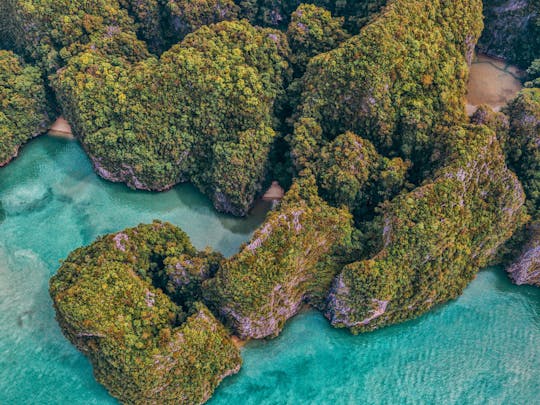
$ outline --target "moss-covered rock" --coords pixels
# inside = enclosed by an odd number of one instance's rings
[[[504,111],[509,117],[509,135],[506,144],[506,151],[510,167],[515,171],[523,184],[527,197],[529,211],[533,214],[540,209],[540,88],[528,88],[521,91],[515,99],[506,107]]]
[[[47,128],[50,121],[47,105],[47,99],[44,84],[39,69],[27,65],[12,52],[0,50],[0,167],[8,163],[12,158],[16,156],[21,145],[25,143],[30,139],[44,132]]]
[[[454,141],[445,166],[439,170],[435,178],[407,194],[402,194],[384,205],[383,249],[372,258],[347,265],[336,279],[328,299],[327,315],[334,326],[350,328],[355,333],[410,319],[424,313],[435,305],[457,297],[474,277],[477,271],[488,263],[502,243],[506,241],[524,220],[523,210],[524,194],[518,179],[506,166],[503,154],[494,133],[486,127],[455,128],[444,135]]]
[[[53,84],[64,111],[76,134],[91,157],[99,174],[112,181],[122,181],[135,188],[164,191],[179,182],[189,180],[212,199],[217,209],[239,215],[245,215],[259,192],[266,173],[269,151],[275,135],[274,101],[283,94],[288,71],[285,55],[289,52],[285,36],[275,31],[255,28],[243,21],[222,23],[200,29],[163,54],[160,59],[150,58],[136,64],[103,54],[100,49],[90,47],[69,60],[67,67],[59,72]]]
[[[434,165],[444,140],[440,139],[440,127],[454,124],[465,120],[464,103],[468,74],[468,69],[475,43],[482,29],[482,5],[480,0],[434,1],[428,3],[420,0],[395,0],[388,3],[384,11],[356,35],[334,50],[314,57],[309,63],[303,81],[303,93],[296,117],[294,134],[291,138],[292,151],[299,169],[303,168],[326,142],[347,131],[358,134],[372,142],[381,154],[411,159],[418,167],[420,173],[422,164]]]
[[[343,23],[343,18],[334,18],[329,11],[314,5],[301,4],[292,15],[290,24],[287,29],[287,35],[290,46],[293,50],[291,58],[296,68],[299,72],[304,72],[309,60],[316,55],[333,49],[350,36],[342,27]]]
[[[260,338],[278,335],[287,320],[298,312],[304,303],[321,304],[334,276],[339,269],[339,260],[332,255],[340,245],[347,242],[351,232],[350,215],[346,210],[333,208],[318,197],[314,178],[308,174],[294,183],[277,210],[270,213],[264,224],[256,231],[251,241],[241,248],[240,252],[225,262],[214,278],[203,284],[205,297],[241,338]]]
[[[316,171],[321,196],[327,201],[336,206],[345,205],[357,216],[380,203],[394,196],[403,189],[409,164],[400,158],[389,159],[379,155],[372,143],[354,134],[348,132],[338,136],[321,149],[320,155],[314,166]]]
[[[478,46],[481,52],[494,56],[506,59],[526,69],[533,59],[540,57],[540,3],[536,0],[484,0],[485,28],[479,41]]]
[[[191,282],[210,276],[209,270],[216,259],[214,255],[195,251],[184,231],[166,223],[155,222],[102,237],[89,246],[77,249],[69,255],[50,282],[50,291],[62,331],[71,342],[89,358],[93,365],[96,379],[124,403],[178,403],[195,404],[205,402],[223,378],[238,371],[241,364],[241,358],[229,335],[202,302],[186,298],[179,290]]]

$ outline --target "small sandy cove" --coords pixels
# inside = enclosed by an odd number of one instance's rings
[[[70,125],[61,115],[53,124],[49,129],[48,134],[51,136],[64,138],[69,139],[74,139]]]

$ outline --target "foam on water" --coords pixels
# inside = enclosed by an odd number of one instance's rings
[[[211,401],[212,405],[239,404],[474,403],[537,403],[540,390],[540,289],[512,286],[501,271],[491,270],[480,274],[461,298],[415,321],[360,336],[331,328],[322,316],[314,312],[304,313],[289,323],[280,337],[271,341],[250,343],[243,349],[244,367],[238,375],[225,380]],[[26,146],[18,159],[0,171],[0,404],[106,404],[115,402],[94,379],[88,361],[64,339],[54,319],[54,311],[47,291],[49,278],[56,270],[59,261],[75,248],[91,242],[98,235],[156,219],[166,220],[182,227],[199,249],[209,245],[228,255],[234,253],[263,219],[264,206],[248,219],[238,219],[216,213],[206,198],[190,186],[179,186],[168,192],[157,194],[133,191],[120,184],[111,184],[98,178],[77,143],[59,139],[40,138]]]

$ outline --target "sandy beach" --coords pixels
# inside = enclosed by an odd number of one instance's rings
[[[284,194],[284,190],[279,184],[277,181],[273,181],[271,185],[267,191],[265,193],[262,198],[262,200],[269,201],[280,200],[283,198]]]
[[[68,139],[75,139],[72,133],[71,127],[69,123],[61,116],[52,124],[53,125],[49,128],[48,135]]]

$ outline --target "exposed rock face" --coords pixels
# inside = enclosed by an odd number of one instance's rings
[[[240,338],[260,338],[278,335],[287,319],[296,314],[304,303],[320,304],[339,266],[330,257],[337,246],[350,236],[350,215],[346,210],[333,208],[318,197],[314,180],[311,175],[297,181],[285,196],[278,210],[270,213],[264,225],[256,231],[250,243],[244,246],[238,254],[225,262],[215,277],[203,284],[204,297],[213,303],[212,307],[224,317]]]
[[[406,320],[422,314],[435,305],[458,296],[475,275],[479,268],[483,267],[502,243],[508,239],[523,220],[524,194],[521,185],[514,174],[506,168],[504,157],[494,133],[485,127],[473,127],[466,129],[454,129],[447,135],[453,142],[448,165],[440,169],[434,180],[406,194],[401,195],[384,206],[383,249],[374,258],[347,265],[336,279],[328,298],[327,316],[334,326],[350,328],[354,332],[376,329],[385,325]]]
[[[200,300],[200,280],[208,277],[218,256],[203,252],[196,252],[185,233],[170,224],[154,222],[100,238],[90,246],[78,249],[70,254],[50,283],[50,290],[59,323],[65,336],[90,359],[93,365],[96,379],[123,403],[166,404],[170,403],[199,404],[205,402],[223,378],[239,371],[241,363],[240,354],[223,326]]]
[[[504,112],[509,116],[509,135],[506,144],[506,148],[507,158],[510,166],[517,174],[524,187],[528,199],[527,203],[530,213],[534,214],[535,212],[540,210],[540,179],[539,175],[540,171],[540,88],[526,88],[520,92],[516,98],[508,105]]]
[[[540,3],[536,0],[484,0],[485,27],[478,44],[480,51],[489,55],[506,59],[525,67],[540,53],[540,25],[537,25],[540,18]]]
[[[519,257],[506,269],[514,283],[519,285],[524,284],[531,284],[540,287],[540,221],[535,221],[527,227],[528,240],[523,248]]]

